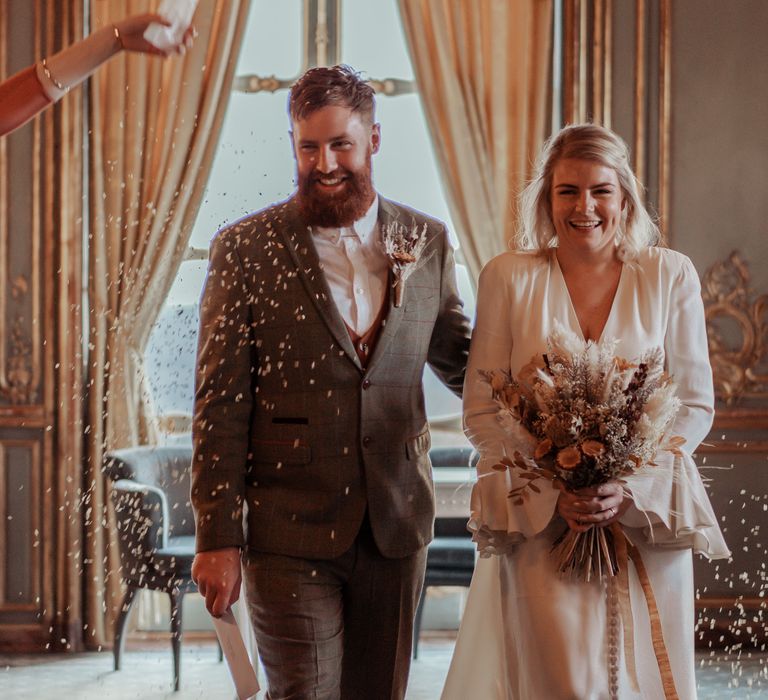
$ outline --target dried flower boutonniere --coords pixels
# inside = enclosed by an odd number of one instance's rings
[[[415,224],[409,227],[397,221],[393,221],[383,226],[383,244],[385,252],[390,261],[394,277],[393,288],[395,296],[394,303],[396,307],[402,306],[406,280],[424,261],[420,260],[422,253],[428,242],[427,237],[427,223],[420,228]]]

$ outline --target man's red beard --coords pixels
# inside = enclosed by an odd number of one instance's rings
[[[363,217],[371,205],[374,195],[371,173],[371,153],[366,156],[366,165],[357,172],[338,167],[333,173],[323,174],[314,171],[305,176],[298,174],[298,186],[296,198],[303,219],[308,225],[332,228],[349,226]],[[334,177],[345,178],[345,185],[341,191],[333,194],[322,192],[317,182],[321,177]]]

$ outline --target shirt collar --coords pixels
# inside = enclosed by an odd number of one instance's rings
[[[373,202],[365,214],[351,225],[339,228],[314,226],[312,229],[314,233],[325,238],[335,245],[338,244],[342,236],[352,236],[356,235],[363,244],[367,244],[375,230],[378,219],[378,211],[379,199],[377,193]]]

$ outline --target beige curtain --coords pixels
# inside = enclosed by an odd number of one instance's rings
[[[552,0],[399,0],[400,11],[424,108],[464,258],[474,279],[488,259],[507,249],[516,229],[515,199],[530,174],[545,135],[550,57]]]
[[[153,431],[144,408],[143,354],[152,327],[182,261],[210,170],[228,101],[250,0],[201,0],[194,19],[199,33],[193,49],[183,58],[174,57],[164,61],[146,56],[121,54],[95,74],[91,85],[89,291],[90,312],[86,449],[85,601],[86,645],[94,648],[112,641],[112,623],[121,596],[113,517],[109,502],[109,486],[100,472],[104,451],[151,440]],[[154,10],[159,2],[140,1],[106,2],[91,0],[94,29],[130,14]]]

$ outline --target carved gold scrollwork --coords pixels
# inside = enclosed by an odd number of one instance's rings
[[[32,345],[30,340],[25,335],[21,317],[16,317],[13,323],[11,331],[11,349],[6,370],[6,384],[0,388],[0,396],[15,405],[35,403],[36,393],[33,386]]]
[[[32,343],[25,332],[23,316],[16,315],[11,326],[10,339],[10,351],[6,363],[4,377],[0,382],[0,398],[4,399],[15,405],[33,403],[36,399],[34,370],[32,362],[33,354]],[[29,283],[24,275],[19,275],[11,282],[11,298],[19,303],[29,290]]]
[[[750,288],[750,276],[748,267],[737,251],[733,251],[727,260],[715,263],[702,277],[702,295],[705,306],[710,355],[717,398],[732,406],[745,397],[764,397],[768,395],[768,298],[768,294],[756,295]]]

